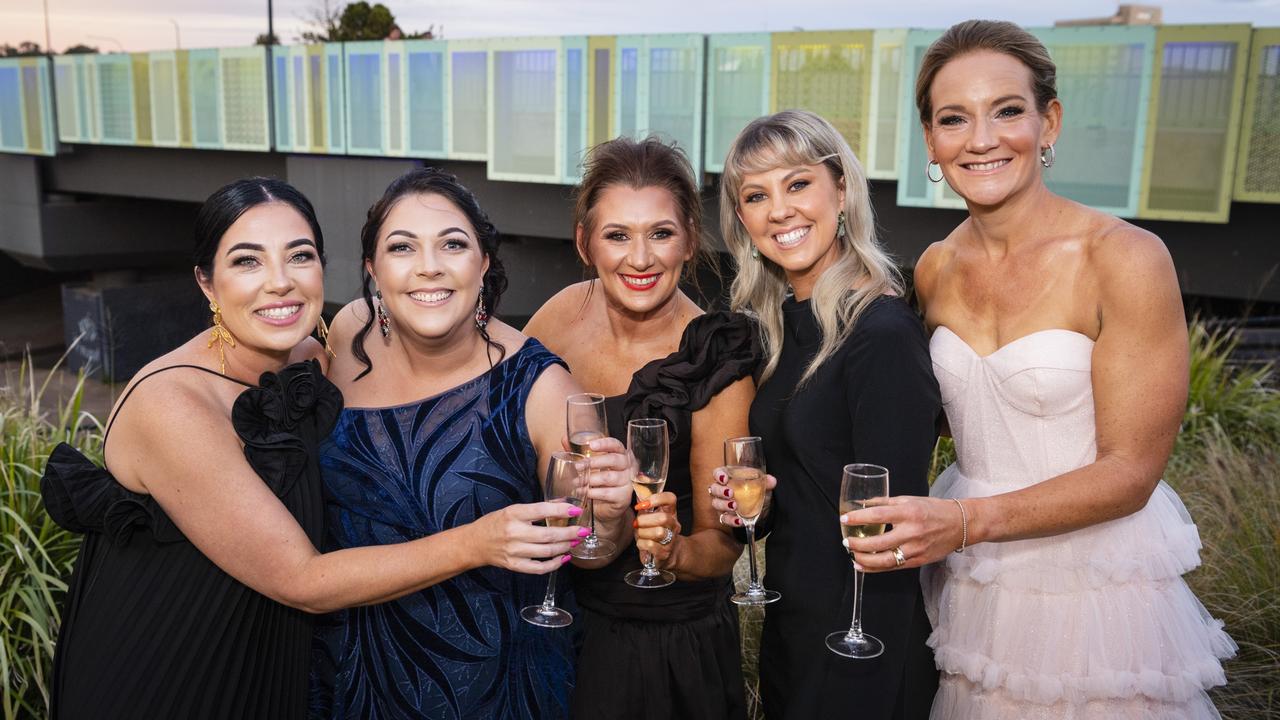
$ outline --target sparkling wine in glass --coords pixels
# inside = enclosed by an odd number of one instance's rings
[[[644,501],[663,490],[667,477],[669,461],[668,429],[664,419],[646,419],[629,420],[627,428],[627,446],[636,463],[636,473],[633,477],[633,487],[639,500]],[[657,569],[651,554],[643,553],[644,568],[627,573],[624,579],[627,584],[639,588],[657,588],[672,584],[676,578],[672,572]]]
[[[587,457],[591,456],[590,441],[607,436],[607,424],[605,412],[605,396],[595,393],[573,394],[567,398],[566,411],[567,431],[570,447],[573,452]],[[572,556],[584,559],[593,559],[611,556],[616,549],[615,542],[597,535],[594,522],[594,502],[587,499],[585,518],[591,534],[571,550]],[[589,483],[590,470],[586,472]]]
[[[884,644],[877,638],[862,631],[862,603],[864,575],[855,565],[854,574],[853,615],[850,628],[846,631],[836,631],[826,636],[826,646],[834,653],[854,659],[868,659],[877,657],[884,652]],[[839,509],[841,514],[864,508],[869,499],[888,497],[889,493],[889,471],[882,466],[867,464],[851,464],[844,467],[839,500]],[[884,533],[885,524],[869,524],[852,526],[841,524],[842,533],[845,538],[855,537],[860,538],[872,537]]]
[[[740,605],[766,605],[782,598],[779,592],[766,589],[759,580],[755,547],[755,523],[764,509],[765,497],[765,478],[766,474],[762,438],[753,436],[727,439],[724,444],[724,460],[729,486],[733,491],[736,513],[742,521],[749,540],[749,552],[750,579],[747,589],[731,596],[731,601]]]
[[[580,508],[583,504],[587,490],[586,457],[577,453],[559,452],[551,456],[544,483],[544,500],[551,502],[567,503]],[[556,570],[549,573],[546,593],[541,604],[522,608],[520,615],[526,622],[543,627],[562,627],[570,625],[573,620],[572,615],[555,604]],[[544,521],[548,527],[565,527],[575,525],[579,517],[549,517]]]

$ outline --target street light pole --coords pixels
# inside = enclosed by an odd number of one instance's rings
[[[45,50],[47,55],[53,54],[53,50],[51,42],[51,37],[48,6],[48,0],[43,0],[46,42]]]
[[[169,19],[169,22],[173,24],[175,31],[175,36],[176,48],[180,50],[181,49],[180,30],[179,25],[175,19]]]
[[[115,43],[121,53],[125,52],[122,44],[116,39],[108,36],[86,35],[85,37],[90,40],[107,41]]]

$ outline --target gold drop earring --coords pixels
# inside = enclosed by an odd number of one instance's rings
[[[329,329],[322,315],[319,315],[316,331],[318,337],[323,342],[325,353],[331,358],[336,358],[336,353],[332,348],[329,342]]]
[[[209,304],[209,308],[213,315],[212,320],[213,324],[212,333],[208,345],[211,349],[217,343],[220,363],[220,372],[226,376],[225,349],[227,345],[234,348],[236,344],[234,338],[223,324],[220,308],[215,301],[211,300]]]

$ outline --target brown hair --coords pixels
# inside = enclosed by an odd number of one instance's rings
[[[685,264],[684,275],[696,282],[696,267],[705,259],[708,252],[702,237],[702,201],[692,168],[684,152],[674,143],[668,144],[653,135],[638,141],[627,137],[620,137],[597,145],[590,149],[585,160],[582,180],[575,192],[573,218],[575,227],[582,225],[586,239],[592,234],[596,220],[594,210],[603,192],[614,185],[638,190],[651,187],[667,190],[675,202],[690,245],[691,260]],[[587,256],[584,244],[579,251]],[[585,257],[590,272],[590,257]]]
[[[932,82],[943,66],[960,56],[976,51],[987,50],[1011,56],[1030,69],[1033,92],[1038,112],[1045,113],[1051,100],[1057,99],[1056,82],[1056,67],[1046,48],[1036,37],[1016,24],[1007,21],[969,20],[952,26],[928,48],[922,60],[915,87],[915,98],[921,121],[926,127],[931,124],[932,108],[930,96]]]

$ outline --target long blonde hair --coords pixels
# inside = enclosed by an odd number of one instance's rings
[[[732,309],[756,317],[762,330],[762,342],[767,360],[761,383],[775,372],[781,353],[783,337],[782,303],[789,291],[784,270],[763,256],[752,258],[753,242],[737,216],[738,196],[745,175],[778,168],[821,164],[827,168],[835,182],[845,185],[845,233],[837,239],[840,257],[817,279],[809,306],[823,334],[820,348],[804,371],[798,386],[803,386],[847,339],[858,319],[873,300],[884,294],[902,294],[901,274],[876,238],[868,184],[863,168],[842,136],[824,118],[804,110],[788,110],[754,120],[737,137],[728,152],[721,181],[720,220],[722,236],[737,268],[730,299]]]

